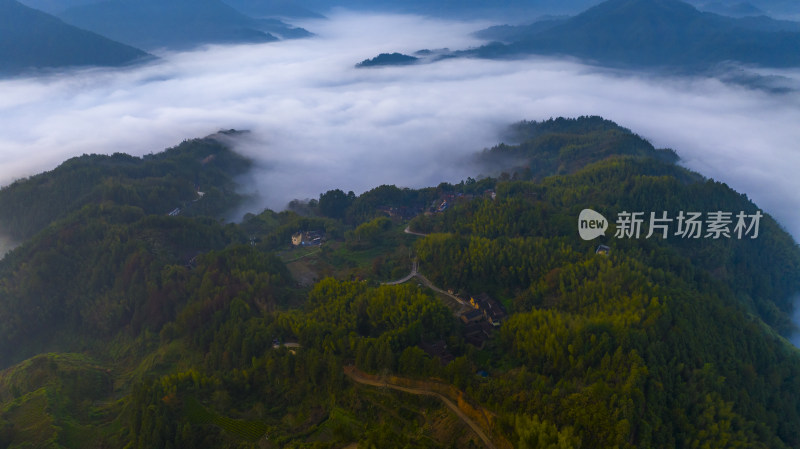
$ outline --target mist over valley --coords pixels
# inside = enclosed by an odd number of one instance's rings
[[[79,154],[124,152],[135,155],[153,153],[192,137],[201,137],[226,128],[252,131],[236,148],[256,161],[258,169],[242,187],[261,199],[250,207],[255,211],[267,206],[280,211],[291,199],[313,198],[332,188],[361,192],[382,184],[418,187],[492,174],[470,165],[471,155],[500,142],[506,126],[522,119],[539,120],[560,116],[601,115],[649,139],[656,147],[675,149],[686,166],[744,192],[780,220],[795,236],[800,235],[800,200],[793,194],[800,186],[793,172],[800,163],[796,142],[800,142],[800,101],[796,90],[776,93],[723,82],[717,78],[646,75],[587,66],[571,60],[538,57],[510,60],[456,58],[429,64],[360,70],[353,64],[389,49],[410,53],[422,48],[470,48],[484,43],[471,33],[486,28],[488,22],[454,22],[408,15],[371,15],[342,11],[326,19],[297,22],[298,26],[314,31],[315,37],[254,45],[208,46],[195,51],[160,53],[160,61],[128,70],[86,69],[32,78],[13,78],[0,81],[1,183],[52,168],[65,159]],[[796,70],[782,69],[776,72],[795,89],[800,78]]]
[[[221,0],[25,0],[34,10],[12,0],[0,0],[0,51],[0,428],[0,448],[326,448],[745,447],[786,449],[800,446],[800,195],[800,69],[795,48],[800,39],[796,5],[787,0],[712,1],[642,0],[431,1]]]

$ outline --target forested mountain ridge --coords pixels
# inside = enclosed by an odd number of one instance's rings
[[[233,178],[249,168],[250,162],[230,150],[219,138],[222,134],[188,141],[163,152],[138,158],[119,153],[111,155],[85,155],[70,159],[51,171],[16,181],[0,190],[0,230],[18,240],[28,239],[51,223],[81,209],[84,205],[108,203],[139,207],[146,214],[166,214],[177,208],[183,208],[182,213],[192,215],[218,215],[236,206],[239,198]]]
[[[677,155],[672,149],[656,149],[648,141],[611,121],[596,116],[574,119],[558,118],[540,122],[523,121],[510,126],[506,134],[507,139],[514,144],[502,143],[484,152],[478,156],[479,163],[488,169],[498,172],[516,172],[525,179],[539,179],[552,175],[573,173],[591,164],[613,157],[635,156],[651,158],[665,162],[667,166],[679,161]],[[697,179],[697,175],[690,175],[686,172],[688,176]]]
[[[788,234],[765,213],[758,238],[615,238],[615,217],[623,211],[661,212],[730,210],[754,213],[758,207],[733,189],[675,165],[675,152],[653,148],[646,140],[598,116],[520,123],[512,127],[509,141],[477,156],[499,175],[419,190],[382,186],[360,195],[331,190],[292,212],[249,214],[241,224],[222,224],[211,218],[148,213],[122,196],[107,202],[91,202],[51,223],[0,262],[0,356],[7,369],[0,374],[0,446],[98,447],[341,448],[356,442],[361,447],[481,447],[481,440],[436,399],[353,383],[343,372],[349,364],[379,376],[398,375],[446,396],[483,429],[496,447],[796,447],[800,442],[800,353],[778,334],[789,332],[790,297],[800,291],[800,250]],[[408,274],[414,257],[422,273],[439,287],[467,296],[486,292],[504,304],[509,314],[498,327],[488,326],[479,345],[467,336],[461,306],[414,282],[390,287],[377,282]],[[611,220],[606,236],[586,242],[578,236],[578,213],[588,206]],[[320,247],[288,249],[293,232],[323,230],[327,241]],[[305,269],[333,276],[301,288],[293,277]],[[408,216],[417,214],[410,228],[428,236],[404,234]],[[599,242],[611,247],[608,255],[594,253]],[[40,179],[63,182],[51,172]]]
[[[727,186],[675,165],[679,157],[670,149],[657,150],[648,142],[630,131],[600,117],[582,117],[578,119],[558,119],[539,122],[520,122],[511,127],[510,137],[520,143],[512,145],[501,144],[483,152],[479,159],[493,163],[489,167],[498,172],[506,170],[499,178],[519,180],[498,186],[498,201],[484,204],[471,203],[446,215],[420,216],[411,225],[422,232],[445,231],[477,237],[568,237],[575,234],[575,220],[582,209],[603,207],[602,213],[611,221],[610,228],[599,242],[629,249],[670,253],[688,258],[695,267],[722,281],[756,314],[784,335],[789,336],[793,327],[790,321],[794,296],[800,289],[800,277],[796,274],[800,264],[800,254],[797,243],[768,215],[761,220],[759,238],[688,239],[676,234],[675,219],[681,211],[729,211],[734,215],[742,211],[753,214],[759,209],[747,197],[734,191]],[[616,214],[624,211],[643,212],[645,220],[640,239],[614,239]],[[651,211],[661,217],[665,211],[672,220],[672,231],[667,238],[645,238]],[[489,286],[493,280],[471,275],[468,270],[461,270],[459,276]],[[516,282],[499,282],[509,295]],[[565,177],[551,174],[571,174]],[[438,257],[448,258],[440,252]]]

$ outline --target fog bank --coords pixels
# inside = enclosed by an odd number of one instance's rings
[[[411,16],[363,15],[339,11],[326,20],[297,23],[317,34],[315,38],[258,45],[209,47],[193,52],[160,55],[161,62],[129,70],[86,70],[43,78],[0,81],[0,185],[54,167],[68,157],[88,153],[126,152],[137,155],[160,151],[187,138],[204,136],[224,128],[248,129],[252,131],[237,149],[255,160],[258,167],[246,189],[259,195],[254,213],[264,207],[282,209],[290,199],[315,197],[333,187],[360,192],[385,183],[418,188],[477,175],[476,169],[461,163],[468,155],[497,143],[503,126],[522,119],[540,120],[558,116],[601,115],[635,131],[657,146],[674,148],[687,166],[747,194],[765,210],[774,215],[798,239],[800,229],[800,178],[794,173],[800,166],[800,96],[796,93],[773,94],[707,79],[635,76],[594,69],[573,62],[543,58],[509,61],[453,59],[427,65],[355,70],[354,64],[383,52],[412,52],[425,48],[464,48],[480,44],[468,34],[489,24],[448,22]],[[800,78],[795,71],[782,71],[794,83]]]

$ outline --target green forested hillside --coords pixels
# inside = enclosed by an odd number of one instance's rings
[[[19,241],[29,238],[50,224],[90,204],[114,204],[138,207],[146,214],[166,214],[179,207],[184,215],[218,215],[234,207],[239,199],[233,178],[249,168],[249,162],[232,151],[213,136],[207,138],[190,140],[163,152],[139,158],[119,153],[111,155],[85,155],[68,160],[52,171],[16,181],[0,190],[0,228]],[[198,191],[204,192],[201,199]]]
[[[502,296],[514,297],[561,262],[541,259],[543,251],[532,251],[533,246],[553,245],[543,250],[549,259],[561,253],[557,247],[566,243],[579,252],[589,251],[599,243],[610,244],[613,253],[621,252],[668,271],[680,270],[687,279],[709,278],[728,290],[752,312],[786,336],[791,332],[790,315],[793,295],[800,289],[800,255],[797,243],[769,216],[761,220],[759,238],[688,239],[672,234],[667,238],[645,238],[650,212],[675,218],[682,211],[722,211],[755,213],[757,206],[724,184],[705,179],[668,161],[676,159],[672,150],[655,150],[647,141],[612,123],[595,117],[573,120],[561,119],[538,123],[520,123],[513,128],[524,141],[517,145],[500,145],[482,154],[484,158],[500,158],[513,161],[514,179],[539,179],[539,182],[515,181],[497,184],[497,200],[473,201],[445,214],[418,217],[411,226],[422,232],[448,232],[421,241],[420,257],[435,266],[448,268],[437,273],[437,281],[450,285],[493,289]],[[610,220],[624,210],[645,212],[645,225],[640,239],[614,239],[614,227],[595,243],[576,240],[577,216],[585,207],[600,211]],[[571,173],[567,176],[543,176],[554,173]]]
[[[479,156],[499,172],[499,176],[418,190],[382,186],[360,195],[332,190],[290,212],[248,214],[241,224],[223,224],[207,216],[167,216],[119,194],[55,216],[0,264],[0,446],[150,448],[203,447],[236,448],[301,448],[486,447],[473,425],[497,448],[798,447],[800,436],[800,353],[781,336],[791,332],[792,297],[800,290],[800,250],[788,234],[765,213],[757,238],[686,239],[675,235],[646,237],[615,238],[615,217],[622,212],[726,211],[756,213],[757,206],[732,189],[675,165],[675,152],[654,149],[646,140],[597,116],[516,124],[513,144],[500,145]],[[470,307],[441,292],[449,289],[465,298],[485,292],[504,304],[508,315],[498,326],[483,326],[479,344],[458,316]],[[589,207],[613,221],[604,238],[584,242],[577,234],[579,212]],[[324,233],[323,245],[290,249],[290,237],[299,230]],[[62,182],[58,170],[30,179],[55,188]],[[379,285],[407,275],[414,264],[424,276],[399,285]],[[594,253],[600,243],[611,248],[608,255]],[[169,161],[176,149],[152,157]],[[92,165],[99,173],[119,166]],[[153,186],[170,178],[150,178]]]

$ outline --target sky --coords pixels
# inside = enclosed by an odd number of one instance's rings
[[[466,162],[473,153],[497,144],[506,125],[519,120],[541,120],[559,116],[600,115],[634,131],[660,148],[674,148],[685,166],[748,194],[762,209],[775,216],[796,239],[800,238],[800,116],[800,93],[775,94],[701,78],[669,78],[627,74],[588,67],[572,61],[540,58],[510,61],[455,59],[415,66],[355,69],[356,62],[387,52],[442,48],[461,49],[481,44],[468,33],[492,24],[479,22],[451,22],[404,15],[366,15],[337,10],[328,19],[298,24],[317,34],[315,38],[256,45],[206,47],[192,52],[160,54],[160,62],[141,67],[117,70],[89,69],[43,77],[0,81],[0,185],[55,167],[67,158],[83,154],[124,152],[136,155],[158,152],[188,138],[201,137],[229,128],[251,130],[235,149],[255,160],[257,168],[243,183],[259,199],[249,206],[255,214],[265,207],[280,210],[292,199],[314,198],[333,187],[360,193],[383,183],[415,188],[456,181],[481,174]],[[800,75],[785,71],[778,73],[797,81]]]

